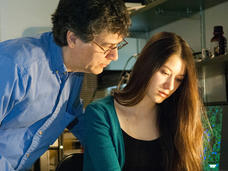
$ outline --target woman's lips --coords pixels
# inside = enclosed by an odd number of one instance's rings
[[[162,91],[159,91],[159,94],[163,97],[168,97],[168,94]]]

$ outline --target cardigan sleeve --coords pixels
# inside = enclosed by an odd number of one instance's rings
[[[121,171],[120,165],[118,159],[118,158],[114,145],[110,127],[111,127],[109,115],[106,113],[110,111],[108,110],[107,110],[101,105],[100,107],[98,102],[97,104],[89,105],[86,110],[85,115],[86,130],[85,133],[85,144],[84,165],[84,169],[88,167],[88,164],[93,166],[89,166],[92,170],[97,171],[105,170],[106,171]]]

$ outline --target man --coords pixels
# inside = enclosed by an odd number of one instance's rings
[[[58,7],[52,17],[53,27],[52,32],[42,34],[38,36],[5,41],[0,43],[0,139],[0,171],[26,170],[30,168],[37,158],[38,159],[58,137],[67,126],[80,140],[82,140],[81,125],[77,123],[82,113],[82,105],[79,97],[83,76],[82,72],[97,74],[101,73],[106,66],[113,60],[118,60],[117,49],[123,47],[127,42],[123,39],[127,34],[128,28],[130,24],[129,16],[122,0],[60,0]]]

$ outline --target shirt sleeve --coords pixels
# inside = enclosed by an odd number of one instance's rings
[[[0,58],[0,70],[1,68],[0,77],[0,122],[0,126],[1,128],[1,123],[8,113],[11,111],[15,104],[19,102],[24,96],[25,90],[26,88],[23,79],[25,78],[23,78],[21,70],[16,66],[13,65],[11,61],[7,58],[1,58],[1,55]]]
[[[83,76],[85,75],[81,74],[77,73],[78,74],[74,74],[74,83],[72,88],[71,89],[71,93],[68,102],[68,112],[73,113],[71,114],[75,116],[74,120],[66,127],[77,137],[75,138],[79,139],[80,143],[83,144],[84,126],[84,121],[83,117],[84,113],[83,102],[81,98],[80,97],[80,92],[83,81]]]
[[[23,98],[24,89],[24,85],[21,81],[22,77],[20,75],[20,71],[16,68],[13,65],[9,59],[5,58],[5,59],[0,56],[0,71],[1,69],[0,76],[0,125],[0,129],[1,127],[2,122],[7,115],[13,108],[16,103],[18,103],[21,98]],[[0,151],[0,170],[9,171],[14,171],[14,170],[8,160],[1,153],[1,149]],[[0,149],[4,148],[4,144],[0,144]],[[7,143],[7,140],[4,141]],[[0,137],[1,139],[1,134]]]
[[[72,133],[80,142],[83,146],[84,142],[84,138],[85,124],[84,112],[83,105],[81,100],[80,98],[78,104],[73,107],[74,109],[74,113],[77,113],[77,116],[76,117],[67,127]]]
[[[83,155],[89,155],[84,157],[90,160],[93,168],[94,170],[99,171],[103,170],[108,171],[121,171],[120,165],[118,161],[118,157],[115,151],[115,149],[110,132],[110,126],[107,115],[106,111],[101,107],[100,108],[98,103],[95,107],[95,105],[89,105],[86,110],[85,113],[85,143],[85,154]],[[85,162],[87,161],[87,160],[85,160],[84,165],[90,164]]]
[[[11,166],[9,162],[2,156],[1,155],[0,153],[0,170],[3,171],[15,171]]]

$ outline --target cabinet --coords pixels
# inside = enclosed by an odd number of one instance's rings
[[[199,85],[202,96],[205,103],[219,103],[219,104],[223,103],[227,103],[228,97],[228,86],[227,88],[228,82],[228,55],[224,55],[220,56],[217,56],[211,59],[207,59],[196,63],[199,79]]]
[[[131,14],[132,26],[130,27],[130,31],[131,37],[141,37],[148,32],[149,32],[157,28],[170,23],[177,20],[187,17],[190,17],[195,14],[200,12],[201,11],[212,7],[219,4],[228,1],[226,0],[150,0],[150,3],[143,8],[141,8],[138,10],[132,12]]]

